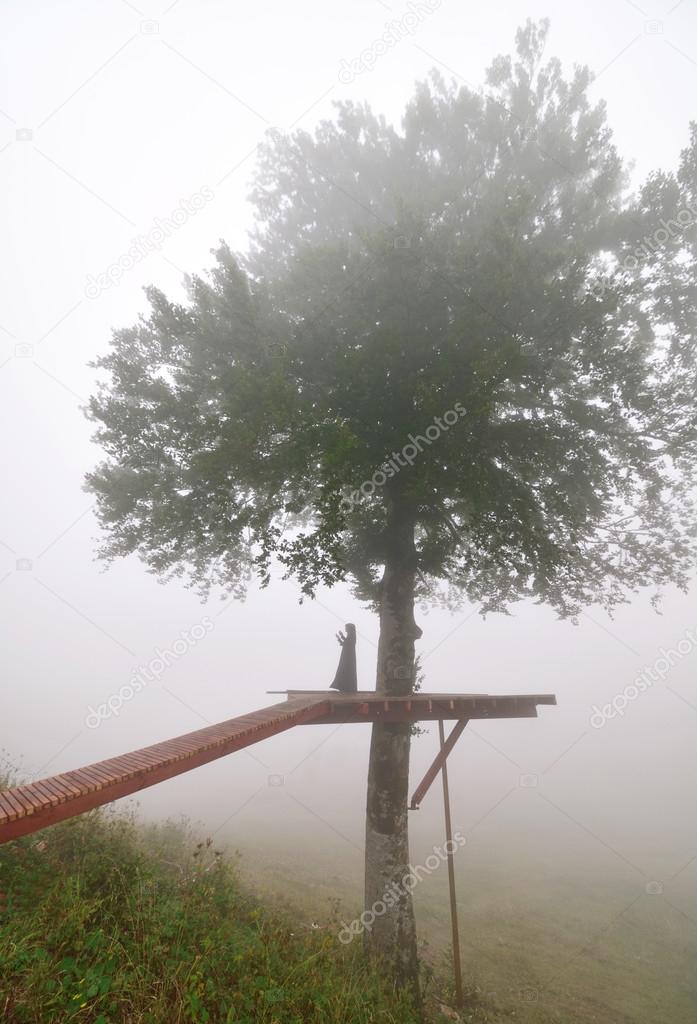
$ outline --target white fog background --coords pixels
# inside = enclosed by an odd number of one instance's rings
[[[594,68],[620,154],[633,162],[636,183],[654,168],[674,169],[697,111],[697,13],[693,0],[671,4],[627,1],[465,4],[447,0],[352,83],[339,81],[340,62],[357,57],[410,8],[398,2],[258,2],[254,5],[206,1],[3,2],[0,6],[0,395],[3,497],[0,533],[3,675],[0,764],[39,778],[152,743],[273,703],[266,689],[328,687],[339,655],[334,633],[348,620],[358,623],[359,686],[373,688],[378,622],[341,587],[300,605],[295,583],[277,581],[264,593],[252,588],[246,603],[211,601],[205,606],[179,582],[160,585],[137,560],[120,561],[107,571],[95,559],[98,528],[81,481],[100,456],[81,409],[95,385],[89,362],[106,350],[111,328],[129,325],[147,308],[142,288],[150,282],[181,299],[184,272],[204,272],[221,237],[243,251],[251,221],[248,193],[257,146],[268,127],[313,129],[339,99],[364,99],[393,121],[430,68],[478,86],[491,57],[512,48],[515,30],[528,16],[552,18],[548,54]],[[593,608],[575,626],[532,604],[483,621],[475,610],[419,612],[425,690],[558,694],[558,708],[542,708],[538,720],[475,722],[466,730],[450,760],[454,822],[487,859],[525,854],[562,872],[567,859],[610,862],[639,896],[651,879],[663,882],[667,913],[684,914],[697,880],[696,645],[618,717],[595,729],[590,722],[593,707],[610,701],[697,625],[695,590],[689,596],[666,592],[659,616],[642,593],[612,619]],[[142,793],[139,801],[144,816],[188,815],[226,841],[280,863],[313,839],[321,856],[360,871],[369,728],[301,727]],[[164,674],[97,728],[86,727],[85,715],[207,614],[215,627]],[[120,283],[91,298],[88,283],[202,188],[213,196],[155,251],[122,275]],[[411,820],[414,857],[442,840],[442,800],[437,786]],[[417,783],[437,750],[434,723],[413,747],[413,784]]]

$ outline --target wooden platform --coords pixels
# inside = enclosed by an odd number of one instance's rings
[[[25,835],[161,782],[298,725],[361,722],[406,722],[427,720],[537,717],[537,705],[555,705],[554,695],[416,694],[405,697],[384,697],[370,690],[346,695],[331,691],[292,691],[286,691],[286,701],[185,735],[81,768],[0,792],[0,843]]]
[[[312,720],[314,724],[343,723],[362,721],[398,722],[458,719],[495,719],[525,717],[537,717],[537,705],[556,705],[556,697],[550,694],[522,695],[455,694],[415,693],[407,697],[386,697],[371,691],[359,691],[353,694],[343,694],[332,691],[287,690],[275,692],[287,694],[287,701],[313,697],[328,701],[331,705],[326,713]]]

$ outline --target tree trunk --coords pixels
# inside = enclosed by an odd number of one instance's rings
[[[364,916],[366,949],[381,959],[399,987],[409,987],[419,1001],[417,948],[410,875],[408,837],[408,792],[411,727],[409,723],[389,724],[375,723],[372,730],[368,779],[366,825],[365,906]],[[422,635],[414,620],[414,596],[416,565],[413,518],[406,509],[393,507],[386,534],[387,548],[380,597],[380,628],[376,690],[387,695],[406,695],[413,692],[415,677],[415,639]]]

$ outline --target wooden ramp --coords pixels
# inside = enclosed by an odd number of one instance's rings
[[[245,715],[116,757],[81,768],[0,792],[0,843],[20,837],[161,782],[298,725],[380,721],[397,722],[426,720],[537,717],[537,704],[557,704],[554,695],[415,694],[405,697],[385,697],[372,691],[344,694],[327,691],[283,691],[288,694],[285,701]]]

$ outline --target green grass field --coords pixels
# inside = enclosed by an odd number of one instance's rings
[[[611,858],[593,862],[541,863],[504,849],[493,862],[490,849],[479,847],[455,856],[463,969],[470,1004],[463,1020],[490,1022],[516,1021],[525,1024],[696,1024],[697,1009],[697,899],[672,905],[658,895],[649,895],[633,876],[618,870]],[[329,855],[313,840],[304,845],[294,841],[285,845],[282,856],[267,843],[239,844],[241,876],[260,893],[304,917],[314,914],[322,923],[335,896],[339,898],[339,917],[349,921],[361,908],[361,862],[345,844],[336,844]],[[422,959],[436,972],[429,985],[434,1002],[450,1004],[450,923],[446,871],[442,868],[414,890]]]
[[[406,1000],[395,996],[363,959],[360,950],[340,946],[332,931],[295,928],[271,907],[261,905],[242,890],[233,871],[210,843],[195,841],[183,827],[136,828],[129,818],[93,813],[0,847],[0,886],[4,897],[0,914],[0,1020],[5,1024],[64,1024],[68,1021],[95,1024],[230,1024],[303,1024],[314,1021],[335,1024],[407,1024],[416,1020]]]
[[[181,1022],[296,1024],[315,1021],[342,1024],[408,1024],[416,1019],[407,1002],[396,997],[364,960],[359,942],[346,946],[336,941],[340,927],[361,910],[361,850],[339,840],[333,845],[308,832],[302,839],[245,828],[237,847],[196,837],[186,825],[137,826],[129,816],[93,813],[0,848],[0,1020],[15,1024],[86,1022],[90,1024],[177,1024]],[[467,1001],[458,1019],[478,1024],[693,1024],[697,1019],[697,908],[683,898],[680,911],[660,895],[650,895],[611,861],[541,861],[512,847],[493,858],[490,843],[455,856]],[[428,1021],[453,1020],[449,957],[450,930],[445,869],[438,869],[415,889]]]

